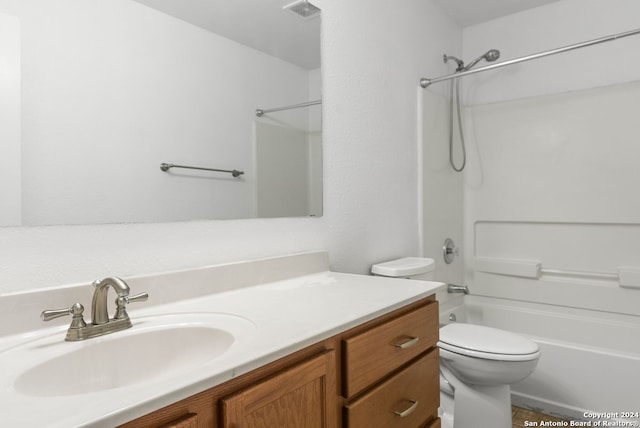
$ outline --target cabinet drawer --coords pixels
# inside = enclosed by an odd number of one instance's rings
[[[188,414],[183,416],[175,420],[165,424],[159,428],[198,428],[198,415],[193,413]]]
[[[436,348],[423,357],[379,385],[352,403],[345,406],[346,419],[347,427],[355,428],[362,427],[423,427],[427,421],[434,420],[434,424],[426,425],[437,427],[437,410],[439,406],[439,370],[438,349]]]
[[[363,333],[343,340],[344,371],[343,392],[347,399],[430,348],[436,345],[438,338],[438,306],[436,300],[425,306],[372,328]]]

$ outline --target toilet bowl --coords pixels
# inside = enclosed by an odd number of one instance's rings
[[[455,323],[441,327],[439,339],[441,375],[442,428],[473,428],[478,427],[511,428],[512,421],[511,416],[510,385],[526,378],[533,372],[538,362],[540,351],[536,343],[516,334],[498,329],[473,324]]]
[[[526,378],[535,370],[540,354],[539,347],[535,342],[516,334],[502,330],[478,325],[462,323],[451,323],[440,328],[440,339],[438,343],[440,354],[440,408],[441,428],[512,428],[511,410],[510,385]],[[371,268],[374,275],[422,280],[433,280],[434,259],[408,257],[375,265]]]

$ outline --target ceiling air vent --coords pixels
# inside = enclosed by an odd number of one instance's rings
[[[319,15],[321,10],[317,7],[306,0],[299,0],[282,7],[283,9],[292,13],[301,18],[306,20],[311,19]]]

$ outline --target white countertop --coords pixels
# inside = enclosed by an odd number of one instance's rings
[[[0,410],[3,426],[38,427],[115,426],[222,383],[310,345],[428,296],[443,287],[443,283],[392,279],[380,277],[334,273],[326,271],[268,283],[250,286],[146,308],[144,302],[129,306],[129,313],[135,328],[137,319],[163,314],[190,313],[228,313],[244,318],[254,324],[255,328],[249,336],[235,342],[230,349],[209,364],[189,369],[177,376],[163,378],[131,386],[90,393],[57,397],[40,397],[25,395],[15,390],[12,381],[5,376],[0,386]],[[0,338],[0,357],[7,358],[13,348],[26,340],[50,336],[63,343],[66,327],[59,326]],[[10,372],[24,362],[5,362],[2,371]],[[92,343],[90,339],[83,342],[74,342],[75,347]],[[96,370],[100,369],[100,361],[96,361]],[[136,288],[132,293],[143,291]]]

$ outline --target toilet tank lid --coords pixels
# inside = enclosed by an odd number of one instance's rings
[[[478,325],[462,323],[453,323],[440,328],[440,336],[439,345],[446,344],[451,345],[458,348],[485,353],[511,355],[520,355],[533,354],[539,351],[539,346],[534,342],[527,338],[514,333],[490,327]]]
[[[434,268],[434,260],[429,258],[411,257],[407,257],[373,265],[371,270],[373,274],[389,277],[406,277],[431,272]]]

